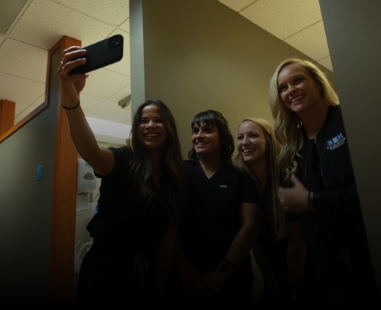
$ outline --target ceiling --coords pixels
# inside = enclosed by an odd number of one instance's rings
[[[16,102],[15,124],[31,112],[44,101],[47,60],[48,51],[64,34],[82,41],[82,47],[119,33],[124,36],[124,57],[120,62],[92,72],[81,95],[81,104],[86,116],[131,126],[131,113],[129,105],[123,109],[118,105],[119,101],[130,95],[130,74],[129,1],[124,0],[0,0],[0,98]],[[300,51],[332,71],[332,67],[320,10],[319,0],[216,0],[227,6],[249,20]],[[115,143],[115,140],[102,136],[102,142]]]

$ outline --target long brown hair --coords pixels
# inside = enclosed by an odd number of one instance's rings
[[[142,111],[146,106],[155,105],[158,107],[166,132],[166,140],[163,146],[162,164],[163,170],[161,180],[162,186],[161,186],[169,200],[170,214],[170,219],[175,220],[181,215],[185,205],[184,201],[185,197],[185,173],[184,162],[181,154],[181,150],[176,123],[172,114],[168,107],[161,100],[148,100],[140,105],[134,116],[128,145],[135,155],[133,160],[130,164],[131,178],[131,182],[140,189],[143,202],[149,203],[156,193],[150,180],[152,173],[152,165],[148,156],[148,152],[139,140],[137,131],[141,120]]]

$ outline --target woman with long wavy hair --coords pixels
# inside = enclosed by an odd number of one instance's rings
[[[279,202],[277,195],[277,190],[281,183],[281,175],[278,160],[279,146],[275,138],[272,125],[267,120],[260,118],[247,118],[242,121],[238,128],[237,143],[238,154],[235,159],[235,166],[245,174],[251,177],[256,185],[260,199],[259,233],[252,247],[253,253],[264,280],[263,299],[267,308],[278,306],[295,305],[299,300],[299,295],[303,277],[305,253],[305,246],[301,238],[299,225],[295,214],[286,214]]]
[[[280,144],[279,164],[289,184],[278,188],[279,200],[286,211],[298,213],[302,236],[315,269],[316,299],[313,303],[323,306],[363,306],[379,302],[361,209],[341,109],[337,95],[323,72],[312,62],[295,58],[285,60],[278,65],[270,82],[269,97],[274,123],[275,135]]]
[[[128,145],[108,148],[99,146],[87,122],[79,101],[79,96],[85,85],[87,74],[78,74],[70,76],[67,72],[84,63],[83,57],[86,51],[76,47],[70,47],[64,51],[64,55],[58,70],[62,95],[62,107],[65,111],[69,125],[71,138],[79,154],[94,170],[96,176],[102,179],[98,204],[98,211],[86,227],[93,239],[92,246],[85,256],[81,265],[77,287],[76,303],[79,308],[112,308],[133,306],[150,307],[157,306],[164,297],[170,271],[173,263],[177,228],[185,205],[184,166],[175,121],[168,107],[161,100],[148,100],[140,105],[133,118],[131,133]]]

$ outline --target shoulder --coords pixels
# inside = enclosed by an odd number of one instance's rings
[[[224,169],[224,175],[229,178],[232,182],[236,183],[238,187],[241,191],[245,191],[248,190],[252,191],[255,186],[254,182],[251,177],[250,177],[239,170],[233,166],[225,166]]]
[[[336,123],[338,119],[341,119],[342,121],[342,111],[340,105],[336,105],[338,106],[329,106],[329,108],[326,123]]]
[[[115,157],[121,157],[125,159],[133,159],[135,155],[134,154],[130,147],[126,146],[123,146],[119,147],[109,147],[108,149],[113,153]]]
[[[195,168],[200,167],[200,165],[197,161],[189,159],[188,160],[184,160],[184,165],[187,171],[192,170]]]
[[[135,158],[134,152],[127,146],[122,146],[120,147],[109,147],[108,149],[113,153],[115,161],[113,169],[113,173],[125,172],[128,167],[129,163]]]
[[[242,182],[246,182],[253,183],[253,181],[251,177],[244,173],[240,170],[236,168],[232,168],[237,172],[235,172],[240,180]]]

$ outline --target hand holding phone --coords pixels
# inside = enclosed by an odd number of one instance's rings
[[[123,58],[123,48],[124,44],[123,35],[118,34],[111,37],[97,42],[81,49],[86,49],[86,55],[84,56],[87,60],[85,64],[75,68],[68,73],[69,75],[80,74],[84,74],[117,62]]]

